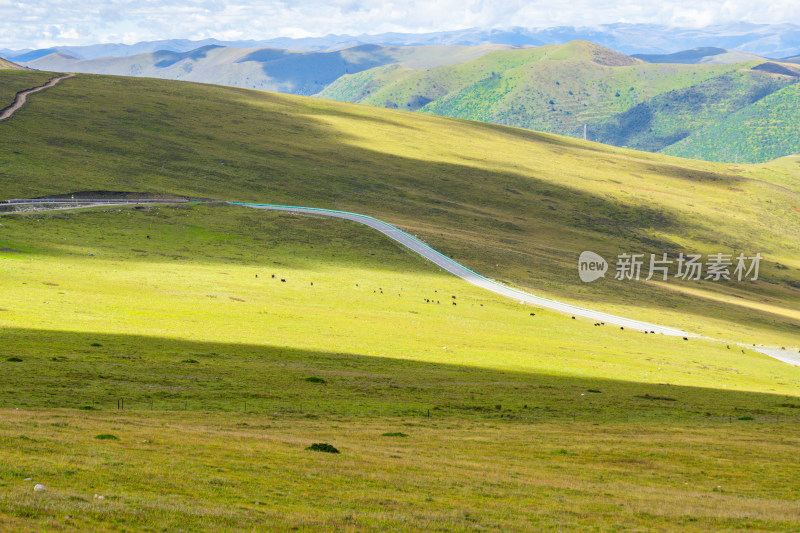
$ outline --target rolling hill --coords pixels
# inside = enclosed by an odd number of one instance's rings
[[[599,306],[603,309],[719,337],[735,336],[756,342],[792,338],[797,318],[790,309],[798,299],[797,217],[793,213],[798,187],[781,179],[780,187],[760,178],[764,170],[677,160],[512,128],[292,96],[164,81],[84,75],[61,84],[2,126],[14,129],[0,141],[3,151],[0,185],[6,197],[29,197],[86,190],[134,190],[267,203],[296,204],[343,209],[373,215],[422,235],[438,249],[479,272],[535,292]],[[618,281],[588,285],[580,283],[573,270],[577,255],[588,248],[611,257],[630,249],[651,253],[712,253],[717,248],[765,253],[769,259],[762,272],[767,281],[753,284],[703,283],[629,283]],[[721,302],[735,296],[743,298],[739,305],[725,305],[724,318],[719,316]],[[82,102],[88,97],[97,111],[87,115]],[[764,235],[762,224],[778,228]]]
[[[673,158],[509,127],[297,96],[178,81],[80,74],[40,93],[0,126],[0,198],[100,191],[192,196],[193,203],[0,215],[0,523],[12,530],[391,530],[602,530],[622,523],[631,529],[787,531],[795,524],[800,371],[737,343],[769,342],[796,348],[800,323],[799,160],[790,157],[763,165],[727,165]],[[498,297],[444,273],[366,228],[345,221],[265,212],[229,205],[220,200],[310,205],[367,213],[399,225],[477,271],[534,292],[689,329],[732,343],[646,334],[579,320]],[[580,283],[575,267],[582,250],[592,250],[611,260],[622,253],[760,253],[764,256],[758,281],[613,280]],[[48,72],[0,72],[0,104],[13,98],[16,87]]]
[[[800,154],[800,138],[793,131],[800,117],[800,85],[794,84],[770,94],[748,106],[726,116],[721,120],[695,132],[678,142],[664,149],[664,153],[685,157],[696,157],[701,153],[704,159],[722,161],[758,162],[771,160],[790,154]]]
[[[659,151],[683,138],[709,126],[800,79],[800,71],[790,64],[759,60],[742,63],[701,64],[647,63],[586,42],[577,41],[566,45],[494,52],[468,62],[419,71],[391,66],[381,67],[342,77],[320,93],[320,97],[508,125],[578,137],[586,132],[588,139],[621,146],[629,146],[644,150]],[[696,150],[693,157],[718,160],[717,155]],[[763,154],[744,153],[745,161],[763,161]]]
[[[335,51],[298,51],[269,48],[257,48],[245,49],[209,45],[184,52],[162,50],[129,56],[91,59],[80,59],[61,52],[44,55],[26,62],[26,66],[41,70],[151,77],[191,81],[306,95],[316,94],[342,75],[388,64],[396,64],[418,69],[471,60],[486,53],[507,47],[502,45],[426,47],[386,47],[374,45],[363,45]]]
[[[6,60],[0,57],[0,70],[23,70],[24,68],[12,62]]]
[[[669,54],[633,54],[630,56],[651,63],[703,64],[717,64],[740,63],[751,61],[764,61],[767,59],[756,54],[714,47],[700,47]]]

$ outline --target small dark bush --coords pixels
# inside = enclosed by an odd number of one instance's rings
[[[587,392],[594,393],[601,393],[601,391],[596,389],[588,389]]]
[[[325,443],[315,443],[310,446],[306,448],[307,450],[323,452],[328,453],[338,454],[341,452],[333,446],[329,444]]]
[[[323,378],[315,377],[311,376],[313,377],[309,377],[305,378],[305,381],[315,383],[320,383],[325,384],[326,382]]]
[[[387,437],[408,437],[408,435],[404,433],[400,432],[386,432],[388,433],[383,433],[382,436]]]
[[[94,342],[96,343],[91,343],[91,345],[89,346],[96,347],[100,347],[103,345],[99,343]]]
[[[96,436],[95,435],[95,439],[102,440],[118,440],[120,439],[116,436],[111,434],[100,434]]]
[[[22,359],[18,357],[9,357],[7,360],[7,361],[12,362],[22,362]]]
[[[88,405],[86,406],[82,406],[78,408],[81,410],[95,410],[96,408],[92,406]]]
[[[199,363],[198,362],[198,361],[194,359],[186,359],[181,361],[184,363],[195,364]]]
[[[737,419],[745,421],[750,420],[754,420],[754,418],[750,416],[742,416]]]

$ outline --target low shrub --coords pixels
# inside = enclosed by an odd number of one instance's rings
[[[309,450],[328,453],[339,454],[340,452],[339,450],[330,444],[326,443],[315,443],[305,449]]]

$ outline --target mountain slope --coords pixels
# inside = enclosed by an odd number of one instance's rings
[[[0,57],[0,70],[24,70],[24,67],[21,66]]]
[[[763,61],[767,59],[756,54],[714,47],[700,47],[669,54],[632,54],[632,57],[651,63],[705,64],[716,64],[739,63],[750,61]]]
[[[637,103],[669,91],[684,88],[739,69],[740,65],[699,66],[685,65],[651,65],[587,42],[576,41],[567,45],[495,52],[469,62],[421,71],[391,69],[386,67],[340,78],[318,96],[388,107],[415,110],[446,116],[503,124],[563,134],[572,134],[585,123],[626,111]]]
[[[364,45],[331,52],[310,52],[263,48],[243,49],[209,45],[185,52],[161,51],[116,58],[80,59],[61,53],[45,55],[25,63],[28,67],[44,70],[177,79],[306,95],[317,93],[342,75],[388,64],[398,64],[414,68],[427,68],[455,62],[467,61],[494,50],[508,48],[500,45],[488,45],[480,47],[384,47],[373,45]]]
[[[797,81],[795,76],[774,75],[770,72],[758,68],[746,69],[724,74],[685,88],[667,92],[636,105],[624,112],[604,119],[589,122],[587,127],[589,139],[609,144],[656,152],[667,148],[680,140],[722,121],[727,117],[751,105],[765,97]],[[721,160],[710,152],[696,151],[692,157],[710,160]],[[571,135],[578,136],[583,132],[577,128]],[[753,161],[762,160],[762,155],[753,157]],[[776,146],[775,153],[780,154],[780,148]]]
[[[495,52],[468,62],[419,71],[394,67],[382,67],[342,77],[320,93],[320,97],[508,125],[578,137],[582,136],[605,143],[652,151],[660,150],[800,79],[800,70],[791,64],[760,60],[741,63],[699,64],[695,65],[674,63],[648,64],[587,42],[576,41],[567,45]],[[750,153],[747,161],[761,161],[755,154]],[[705,49],[697,52],[702,58],[712,53]],[[705,159],[703,152],[693,152],[694,157]]]
[[[751,162],[766,161],[787,155],[800,153],[800,138],[797,134],[797,125],[800,118],[800,84],[794,84],[771,94],[743,109],[726,117],[722,120],[696,132],[682,140],[664,149],[664,153],[686,157],[696,157],[698,153],[708,160]]]
[[[783,169],[777,182],[773,171],[680,160],[505,127],[285,95],[170,81],[81,75],[47,91],[0,128],[0,189],[3,197],[28,197],[85,190],[147,191],[247,201],[335,208],[377,216],[421,236],[437,249],[485,275],[505,280],[532,292],[713,336],[792,344],[799,321],[800,286],[800,220],[791,207],[797,204],[797,177]],[[762,281],[747,283],[681,282],[649,283],[609,279],[593,284],[581,284],[574,270],[580,252],[590,249],[610,259],[623,252],[660,253],[762,253]]]

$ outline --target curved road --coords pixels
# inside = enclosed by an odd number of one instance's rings
[[[447,271],[479,287],[515,300],[575,316],[579,316],[635,330],[658,333],[671,336],[696,337],[701,336],[680,330],[625,318],[537,296],[509,287],[480,275],[438,252],[415,237],[383,221],[364,215],[340,211],[308,207],[228,202],[228,204],[259,209],[340,218],[354,221],[369,226],[408,248]],[[790,350],[759,346],[738,344],[742,347],[748,348],[795,366],[800,366],[800,352],[794,353],[796,349]],[[180,202],[187,200],[141,199],[131,199],[124,203],[159,203]],[[5,203],[43,203],[47,200],[37,199],[35,200],[14,200]],[[89,205],[97,200],[81,199]],[[63,209],[75,209],[74,205]],[[101,203],[108,205],[120,204],[106,204],[107,200]],[[704,337],[709,340],[721,341]]]
[[[281,211],[312,215],[316,215],[347,219],[369,226],[408,248],[447,271],[479,287],[518,301],[561,312],[575,316],[579,316],[640,331],[644,331],[682,337],[699,337],[681,330],[625,318],[564,303],[530,294],[507,286],[479,275],[461,264],[445,256],[411,235],[383,221],[364,215],[340,211],[294,206],[286,206],[266,204],[255,204],[228,202],[234,205],[266,210]]]
[[[1,110],[0,111],[0,121],[9,118],[26,103],[28,95],[45,90],[54,86],[63,80],[76,76],[73,74],[67,74],[65,75],[53,78],[44,85],[18,92],[14,102],[9,106]]]

